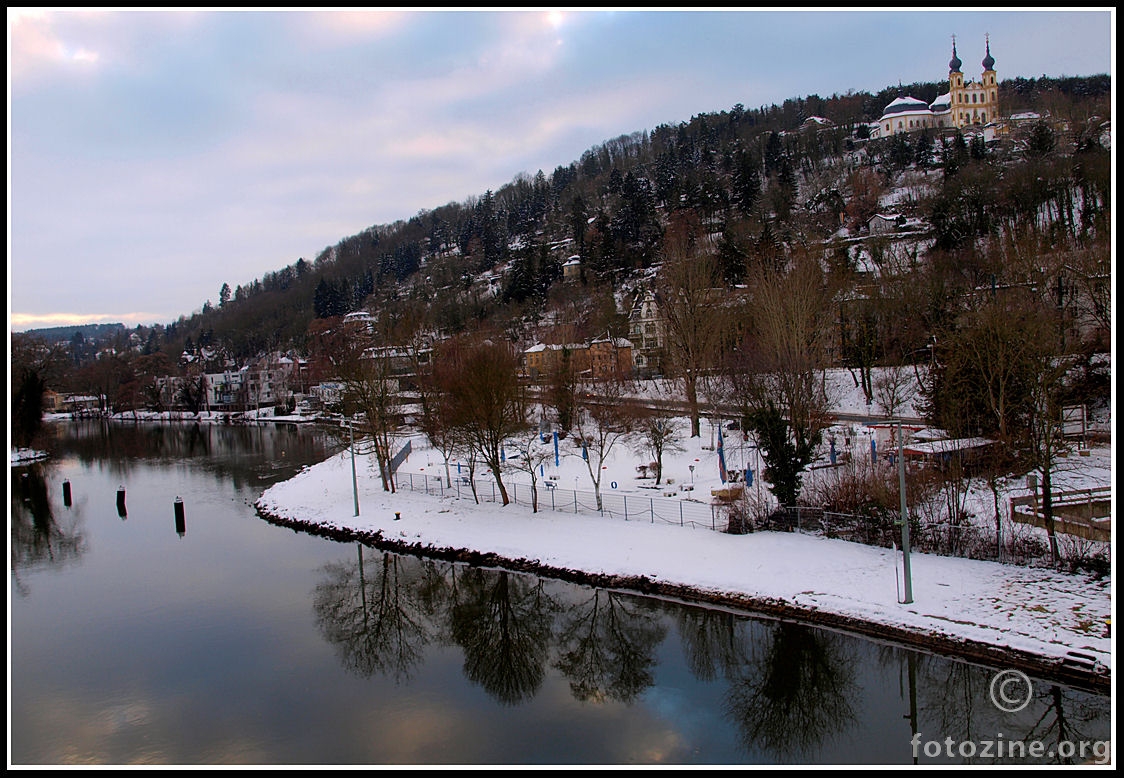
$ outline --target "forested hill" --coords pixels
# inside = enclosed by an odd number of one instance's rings
[[[52,342],[79,340],[101,341],[112,338],[125,330],[125,325],[121,323],[107,323],[103,324],[94,324],[40,328],[27,330],[27,334]]]
[[[239,360],[269,350],[302,350],[312,322],[358,310],[405,306],[424,315],[431,330],[452,333],[489,324],[519,340],[566,306],[575,339],[609,331],[623,336],[617,301],[660,262],[665,232],[675,219],[691,219],[715,235],[726,283],[739,284],[749,262],[829,239],[843,224],[857,233],[882,206],[880,199],[912,172],[938,172],[936,188],[912,199],[909,206],[934,229],[933,243],[945,252],[974,251],[982,238],[1032,228],[1050,241],[1086,244],[1107,238],[1110,203],[1109,154],[1102,141],[1110,112],[1111,78],[1104,76],[1007,80],[1000,85],[1004,114],[1037,112],[1045,119],[994,144],[922,133],[870,140],[868,126],[894,98],[906,94],[929,102],[948,89],[945,82],[921,83],[823,98],[814,95],[752,110],[741,106],[617,137],[590,149],[569,165],[518,176],[505,186],[462,202],[439,205],[393,224],[376,225],[254,280],[216,279],[216,297],[195,313],[163,327],[139,328],[133,341],[176,358],[186,347]],[[564,262],[580,257],[582,293],[576,297],[561,282]]]

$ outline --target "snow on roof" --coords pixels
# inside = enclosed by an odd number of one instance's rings
[[[910,112],[929,112],[929,106],[925,102],[915,98],[909,97],[899,97],[894,100],[884,108],[883,116],[894,114]]]
[[[981,437],[971,437],[973,438],[946,439],[915,443],[904,446],[904,451],[910,453],[930,455],[972,450],[986,447],[995,444],[996,441]]]

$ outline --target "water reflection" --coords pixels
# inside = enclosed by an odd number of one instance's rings
[[[52,471],[51,465],[33,464],[26,467],[10,468],[10,504],[11,572],[14,590],[22,596],[27,592],[19,574],[25,569],[46,566],[61,566],[76,560],[86,551],[87,544],[78,513],[67,508],[61,516],[56,516],[49,497],[48,480]]]
[[[423,649],[431,641],[430,626],[422,615],[427,611],[419,606],[422,594],[419,588],[403,581],[402,575],[414,572],[417,566],[404,564],[402,558],[386,554],[374,554],[373,564],[364,560],[364,547],[358,544],[356,563],[332,563],[324,568],[324,580],[314,592],[314,606],[318,624],[326,639],[337,647],[344,666],[359,676],[368,677],[377,673],[387,675],[399,682],[409,680],[423,656]]]
[[[359,545],[354,559],[325,565],[313,599],[322,635],[338,648],[344,666],[361,677],[379,673],[402,683],[420,672],[430,644],[459,648],[464,676],[503,706],[524,705],[541,693],[549,670],[558,671],[576,702],[644,706],[647,693],[660,685],[661,647],[676,634],[685,667],[696,680],[721,687],[721,709],[742,753],[752,761],[816,762],[846,754],[854,761],[909,762],[911,734],[931,739],[978,740],[985,737],[1030,738],[1056,742],[1106,731],[1104,699],[1044,683],[1029,709],[1013,716],[997,709],[988,698],[992,670],[791,622],[763,621],[726,611],[680,606],[613,591],[553,585],[535,577],[379,553]],[[894,694],[878,688],[895,675],[902,680]],[[887,730],[897,732],[897,740],[886,740]]]
[[[1016,714],[1002,714],[988,700],[992,670],[834,632],[518,574],[384,553],[276,527],[257,518],[251,502],[264,487],[328,456],[334,444],[312,429],[59,424],[50,462],[12,471],[12,590],[31,594],[11,599],[11,746],[13,762],[314,763],[683,763],[792,762],[841,764],[909,763],[913,733],[938,744],[945,738],[1105,738],[1110,730],[1110,699],[1036,681],[1031,705]],[[179,494],[190,516],[193,533],[173,538],[170,503]],[[120,522],[112,506],[116,486],[127,485],[129,521]],[[921,764],[997,760],[920,755]],[[71,508],[58,493],[63,478],[75,482]]]
[[[552,616],[558,606],[544,593],[543,581],[501,571],[493,572],[471,567],[462,575],[449,612],[450,633],[453,640],[463,650],[465,675],[500,703],[514,705],[532,698],[542,685],[552,639]]]
[[[630,704],[654,683],[653,669],[656,664],[655,651],[666,635],[667,628],[650,603],[610,591],[595,590],[585,601],[572,608],[565,614],[558,637],[556,666],[569,680],[571,690],[575,698],[581,701],[603,702],[609,700]]]
[[[1006,755],[1000,759],[997,747],[990,756],[980,753],[965,755],[955,746],[950,757],[947,747],[930,749],[928,759],[922,749],[920,763],[943,762],[989,764],[1037,763],[1076,764],[1088,761],[1092,753],[1066,755],[1066,745],[1084,742],[1088,745],[1108,738],[1105,699],[1047,682],[1033,682],[1034,693],[1026,708],[1013,712],[1002,711],[991,702],[990,685],[996,671],[898,649],[886,660],[911,669],[910,695],[916,702],[916,721],[912,733],[920,733],[922,742],[952,740],[955,744],[990,742],[1042,743],[1044,758],[1034,758],[1028,753],[1013,759]]]
[[[155,464],[176,465],[188,464],[213,474],[217,482],[232,484],[236,489],[255,487],[287,478],[307,463],[321,460],[341,446],[326,430],[301,428],[296,425],[234,425],[189,423],[167,424],[99,420],[95,419],[48,425],[50,446],[56,453],[75,458],[82,466],[96,466],[126,482],[128,476],[140,467]]]
[[[844,735],[855,721],[855,711],[852,701],[857,695],[854,670],[855,657],[850,654],[851,642],[841,635],[786,622],[772,624],[764,643],[757,643],[749,661],[734,670],[726,700],[727,714],[735,722],[746,752],[759,751],[777,761],[803,761],[820,748],[826,740]]]

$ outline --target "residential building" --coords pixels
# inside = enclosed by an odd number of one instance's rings
[[[629,339],[632,345],[632,355],[634,371],[637,375],[646,376],[657,374],[662,370],[663,357],[666,344],[666,326],[660,313],[658,296],[649,287],[644,287],[635,294],[629,314]]]
[[[612,338],[607,334],[591,341],[588,347],[590,370],[593,380],[620,379],[630,377],[633,373],[632,344],[629,340],[622,338]]]

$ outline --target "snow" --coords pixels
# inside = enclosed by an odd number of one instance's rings
[[[10,466],[15,467],[22,466],[34,462],[43,460],[49,458],[49,454],[45,452],[28,448],[14,448],[10,450]]]
[[[582,572],[592,581],[643,581],[644,589],[760,610],[917,642],[978,657],[1000,657],[1059,667],[1073,651],[1094,658],[1099,673],[1112,667],[1112,640],[1104,635],[1112,610],[1111,575],[1101,579],[1040,568],[915,553],[910,554],[913,602],[904,604],[902,552],[808,534],[762,531],[737,536],[702,527],[649,521],[642,510],[631,519],[549,510],[550,495],[538,480],[541,511],[532,512],[527,499],[529,475],[514,468],[514,446],[508,450],[510,470],[502,474],[506,485],[518,484],[519,504],[475,503],[467,487],[440,490],[446,472],[440,454],[414,435],[411,454],[398,473],[399,492],[384,493],[371,458],[355,456],[360,516],[354,516],[351,458],[347,450],[266,491],[256,505],[262,514],[280,522],[353,538],[380,540],[408,551],[442,553],[466,550],[528,569]],[[709,504],[712,489],[721,488],[714,426],[704,420],[700,438],[689,439],[686,420],[681,418],[683,450],[664,455],[664,474],[671,483],[654,492],[652,475],[642,478],[635,467],[652,457],[621,441],[603,465],[602,495],[626,495],[642,504],[651,497]],[[586,490],[583,502],[592,502],[593,483],[579,449],[562,442],[557,466],[548,434],[549,455],[540,472],[562,489]],[[1080,466],[1064,473],[1064,488],[1107,485],[1112,476],[1111,448],[1103,447],[1072,461]],[[729,471],[756,465],[752,448],[737,431],[726,431],[723,446]],[[870,456],[870,433],[859,424],[836,430],[840,441],[845,433],[860,428],[851,438],[853,450]],[[990,516],[991,493],[981,487],[969,491],[982,516]],[[409,491],[409,480],[429,475],[429,490]],[[1011,495],[1028,493],[1024,481],[1009,486]],[[490,475],[478,468],[476,476],[486,492]],[[762,486],[757,478],[747,493],[758,493]]]

